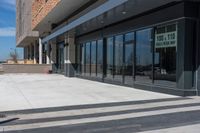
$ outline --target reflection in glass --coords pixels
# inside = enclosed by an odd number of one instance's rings
[[[86,51],[85,49],[86,55],[85,54],[86,58],[86,66],[85,64],[86,70],[86,76],[90,76],[91,70],[91,64],[90,66],[91,60],[91,44],[89,43],[84,44],[86,45]]]
[[[136,81],[147,82],[152,82],[152,30],[150,29],[145,29],[147,30],[137,31],[136,34]]]
[[[96,76],[96,56],[97,58],[96,54],[97,48],[96,41],[93,41],[91,44],[91,76]]]
[[[59,73],[63,73],[64,71],[64,43],[62,43],[58,45],[58,52],[57,50],[58,54],[58,68],[57,72]]]
[[[155,56],[154,73],[154,79],[156,84],[161,84],[167,86],[173,86],[173,88],[176,84],[176,48],[177,50],[176,42],[175,45],[162,45],[158,47],[156,45],[155,50]],[[170,25],[161,27],[156,29],[156,34],[159,35],[167,34],[169,35],[175,33],[175,35],[177,34],[176,31],[177,31],[175,23],[174,25]],[[174,37],[176,38],[176,36]],[[174,40],[176,41],[176,39]],[[173,41],[173,38],[172,39]]]
[[[129,33],[125,35],[125,41],[124,45],[125,49],[125,55],[124,70],[124,82],[125,84],[132,85],[133,83],[133,63],[134,59],[133,61],[134,54],[133,56],[134,46],[134,33]]]
[[[85,44],[81,44],[81,75],[84,75],[85,73]]]
[[[102,77],[103,75],[103,40],[98,40],[97,43],[97,75],[98,77]]]
[[[123,70],[123,35],[118,35],[120,36],[116,36],[115,39],[115,50],[114,54],[115,54],[114,58],[115,56],[114,61],[114,80],[119,81],[123,82],[122,81],[123,76],[122,78],[123,72],[122,74]]]
[[[109,37],[111,38],[107,38],[107,68],[106,73],[107,73],[106,77],[110,79],[113,79],[113,54],[114,42],[112,41],[114,41],[113,37]]]

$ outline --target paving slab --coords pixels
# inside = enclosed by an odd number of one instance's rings
[[[62,75],[52,74],[53,75],[45,74],[5,74],[0,76],[0,112],[4,111],[17,110],[32,109],[54,107],[77,105],[93,104],[104,103],[120,102],[131,101],[150,100],[154,99],[177,98],[177,96],[152,92],[126,87],[114,85],[92,81],[76,78],[68,78]]]

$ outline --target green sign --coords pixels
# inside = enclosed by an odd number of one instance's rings
[[[156,32],[155,39],[155,48],[161,48],[176,47],[177,45],[177,31],[173,31],[175,32],[169,32],[157,34]]]

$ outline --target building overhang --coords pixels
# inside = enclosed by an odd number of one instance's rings
[[[66,25],[62,28],[58,30],[46,37],[42,40],[42,43],[44,43],[60,35],[65,33],[82,24],[94,18],[99,16],[104,13],[105,13],[114,8],[121,5],[129,0],[108,0],[108,1],[104,3],[98,7],[90,11],[84,15],[83,15],[77,19],[76,19],[68,24]]]
[[[17,47],[27,47],[25,46],[32,44],[30,43],[34,43],[37,38],[38,40],[39,34],[40,33],[36,31],[32,31],[32,32],[22,35],[19,39],[18,37],[17,43]]]
[[[57,30],[53,33],[43,39],[42,38],[42,43],[45,43],[55,38],[72,30],[75,31],[75,34],[79,34],[84,32],[86,33],[97,29],[102,28],[113,23],[115,23],[129,18],[148,11],[159,7],[165,5],[172,3],[176,3],[184,0],[152,0],[147,2],[146,0],[135,1],[133,0],[108,0],[108,1],[104,3],[98,7],[92,10],[78,18],[71,22],[65,25],[61,28]]]
[[[52,24],[56,24],[60,22],[66,18],[66,17],[70,15],[78,9],[84,5],[91,0],[60,0],[54,8],[49,12],[48,13],[34,28],[33,26],[33,30],[38,31],[39,31],[40,34],[45,34],[51,31],[52,25]]]

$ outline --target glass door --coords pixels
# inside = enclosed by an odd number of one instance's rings
[[[64,43],[60,43],[62,44],[58,44],[57,47],[57,73],[64,73]]]
[[[123,81],[123,35],[117,35],[119,36],[115,36],[115,40],[114,51],[114,80],[122,83]]]
[[[154,65],[154,80],[155,84],[160,84],[158,85],[174,87],[176,86],[176,65],[177,47],[177,26],[176,24],[172,24],[172,25],[157,27],[155,31],[155,47],[154,52],[155,50]]]
[[[152,29],[144,29],[146,30],[137,31],[136,34],[136,72],[135,77],[137,82],[138,81],[144,83],[152,83],[153,79],[152,78],[153,73],[152,72],[153,59],[152,58]]]
[[[134,75],[134,70],[133,72],[134,66],[133,68],[134,62],[134,39],[135,41],[134,36],[134,32],[130,33],[129,33],[125,35],[124,50],[124,84],[129,85],[133,85]]]

